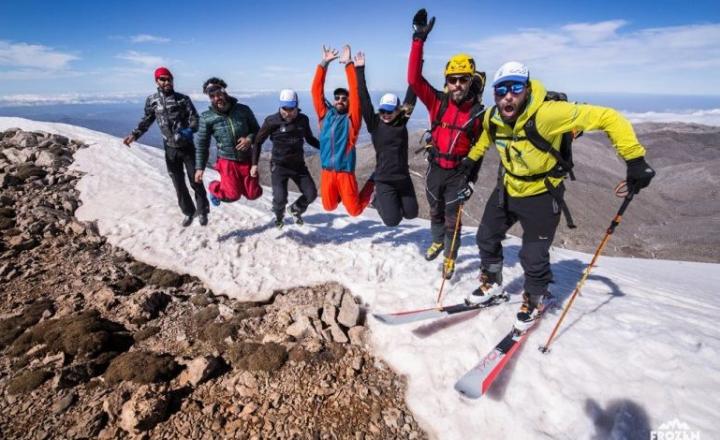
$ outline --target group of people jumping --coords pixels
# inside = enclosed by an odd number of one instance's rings
[[[208,183],[209,201],[216,206],[242,198],[257,199],[264,192],[259,183],[258,164],[263,143],[269,138],[272,143],[270,164],[275,227],[283,228],[286,209],[295,222],[302,225],[302,215],[319,193],[304,160],[304,143],[320,150],[320,195],[324,210],[333,211],[342,203],[350,216],[359,216],[371,202],[387,227],[418,216],[418,205],[408,166],[408,122],[418,99],[427,107],[430,119],[425,190],[430,209],[431,242],[424,255],[429,262],[443,253],[442,273],[446,279],[452,278],[460,242],[457,232],[461,227],[462,207],[472,195],[482,161],[490,146],[495,145],[501,159],[497,185],[486,204],[476,237],[481,260],[479,286],[465,298],[469,304],[481,304],[502,293],[503,240],[508,229],[519,221],[523,231],[519,258],[525,274],[523,301],[515,325],[530,323],[550,295],[548,287],[552,280],[549,252],[562,212],[570,226],[573,222],[564,200],[564,180],[573,170],[560,153],[567,140],[578,133],[603,130],[627,166],[626,182],[630,191],[637,192],[648,185],[656,173],[645,160],[645,149],[639,142],[629,121],[613,109],[563,100],[530,75],[528,67],[517,61],[506,62],[496,71],[492,83],[495,105],[486,110],[481,101],[486,79],[471,56],[461,53],[450,58],[445,67],[443,88],[437,90],[423,77],[423,48],[435,22],[423,8],[413,16],[413,35],[407,71],[408,88],[403,101],[391,93],[382,95],[376,113],[366,85],[364,53],[358,52],[353,59],[349,45],[340,51],[323,46],[321,63],[317,66],[311,88],[312,101],[319,123],[319,139],[314,136],[307,116],[300,111],[297,93],[289,89],[280,91],[278,112],[268,116],[260,127],[251,109],[228,94],[226,82],[213,76],[202,84],[211,106],[199,116],[189,97],[174,91],[172,73],[162,66],[154,72],[158,91],[146,99],[144,116],[135,130],[123,140],[127,146],[142,136],[156,119],[163,137],[166,162],[184,218],[181,225],[188,227],[196,216],[201,225],[207,225],[209,208],[203,177],[212,136],[217,144],[216,168],[220,179]],[[360,189],[355,174],[356,144],[363,119],[376,153],[376,168]],[[335,60],[344,65],[348,86],[334,89],[331,100],[326,100],[324,86],[329,65]],[[295,182],[302,195],[288,206],[288,180]],[[196,197],[193,203],[182,173],[186,174]]]

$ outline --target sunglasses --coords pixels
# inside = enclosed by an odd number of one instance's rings
[[[448,84],[453,85],[458,84],[462,84],[462,85],[466,84],[470,81],[470,77],[468,76],[451,76],[446,78],[446,80]]]
[[[384,115],[389,115],[393,113],[394,113],[395,110],[390,111],[388,110],[384,110],[380,109],[378,112],[379,114]]]
[[[172,78],[170,77],[158,77],[157,80],[161,82],[172,82]]]
[[[344,102],[348,101],[348,96],[344,95],[335,95],[334,97],[335,101],[342,101]]]
[[[509,92],[514,95],[518,95],[522,93],[526,88],[526,84],[516,82],[516,83],[500,85],[494,87],[494,92],[496,96],[505,96]]]
[[[291,112],[297,110],[297,107],[284,107],[284,105],[281,109],[286,112]]]

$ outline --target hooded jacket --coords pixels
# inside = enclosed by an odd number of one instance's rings
[[[552,144],[553,148],[559,150],[563,132],[587,132],[601,130],[607,134],[619,156],[626,161],[646,155],[645,150],[639,142],[629,121],[613,109],[585,104],[579,104],[561,101],[545,101],[546,89],[539,80],[530,80],[530,92],[525,109],[512,126],[504,122],[498,112],[487,111],[483,120],[484,131],[467,156],[474,160],[480,160],[492,143],[488,130],[491,123],[497,126],[496,147],[499,153],[502,165],[506,171],[503,182],[508,194],[514,197],[526,197],[548,192],[543,179],[532,181],[522,180],[512,176],[531,176],[548,172],[555,167],[556,161],[553,156],[538,149],[526,138],[524,127],[531,116],[535,115],[535,124],[540,135]],[[547,177],[555,188],[563,181],[563,177]],[[495,113],[491,121],[491,113]],[[513,139],[506,140],[499,137]]]
[[[211,106],[201,116],[196,141],[196,169],[205,169],[207,163],[211,136],[216,140],[218,156],[230,160],[241,162],[251,162],[252,156],[252,147],[240,152],[235,147],[238,140],[243,137],[250,137],[251,143],[260,128],[252,111],[247,105],[241,104],[234,97],[229,97],[230,109],[226,112],[220,112]]]

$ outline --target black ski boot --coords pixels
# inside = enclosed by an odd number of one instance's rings
[[[305,223],[304,222],[301,216],[301,212],[299,212],[294,204],[289,206],[288,205],[287,211],[292,217],[296,225],[301,226]]]

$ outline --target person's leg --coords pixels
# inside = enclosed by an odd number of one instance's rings
[[[550,262],[549,250],[552,244],[561,216],[561,211],[557,203],[549,193],[544,193],[536,196],[521,198],[516,198],[510,201],[512,209],[516,212],[523,229],[522,246],[519,256],[525,275],[525,291],[532,297],[542,297],[548,293],[548,285],[553,279]],[[560,188],[560,194],[564,192],[564,188]]]
[[[240,191],[248,200],[256,200],[263,194],[263,190],[259,182],[259,173],[254,178],[250,174],[251,163],[237,163],[237,170],[240,176],[240,180],[242,183]]]
[[[194,179],[195,169],[195,157],[194,150],[193,150],[183,152],[183,161],[187,177],[191,187],[194,191],[195,201],[197,209],[197,213],[200,215],[206,215],[209,211],[209,205],[206,191],[202,182],[197,183]]]
[[[185,182],[185,177],[183,169],[183,158],[181,152],[173,149],[170,147],[166,147],[165,152],[165,158],[167,171],[172,181],[176,194],[178,204],[184,215],[192,217],[195,213],[196,209],[192,200]]]
[[[397,186],[402,208],[402,216],[406,219],[413,219],[417,217],[418,213],[418,204],[417,199],[412,181],[410,177],[409,177],[404,180],[399,182]]]
[[[296,211],[300,214],[304,213],[309,205],[317,198],[317,188],[313,179],[308,170],[306,169],[291,177],[302,194],[293,204]]]
[[[462,217],[458,218],[458,212],[459,206],[458,193],[465,184],[466,180],[465,176],[453,170],[445,170],[445,175],[444,198],[446,202],[444,208],[445,212],[444,233],[445,249],[444,254],[446,258],[450,258],[454,260],[457,256],[461,241],[460,238],[460,233],[462,226]]]
[[[392,183],[383,182],[375,182],[375,194],[374,205],[383,221],[386,226],[395,226],[399,224],[402,218],[402,209],[401,200],[398,192]]]
[[[288,189],[288,177],[282,173],[279,168],[272,166],[271,169],[272,201],[272,209],[277,219],[282,219],[284,215],[285,207],[287,203]]]
[[[445,214],[444,183],[444,177],[440,168],[433,165],[429,165],[426,175],[426,194],[430,211],[431,232],[432,242],[425,254],[426,260],[433,260],[443,249],[445,245],[444,235],[445,237]]]
[[[337,207],[340,201],[340,197],[336,180],[336,173],[333,171],[323,169],[321,172],[320,184],[321,182],[321,196],[323,208],[327,211],[334,211]]]
[[[367,181],[361,191],[358,191],[357,182],[354,173],[348,172],[337,172],[336,176],[340,198],[347,211],[350,216],[356,216],[360,215],[370,202],[374,188],[374,181]]]
[[[244,192],[242,176],[238,168],[238,162],[222,158],[218,158],[215,165],[216,170],[219,174],[220,180],[211,182],[208,188],[211,194],[224,202],[233,202],[239,199]]]

